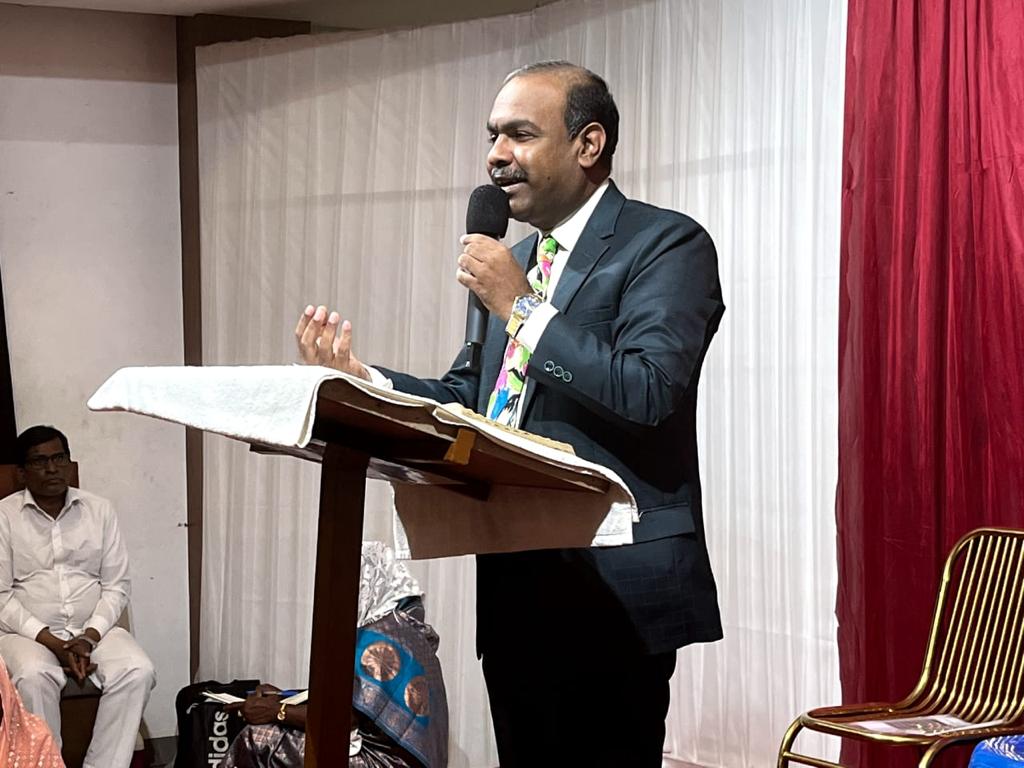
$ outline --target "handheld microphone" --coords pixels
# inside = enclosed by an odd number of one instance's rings
[[[506,234],[510,215],[510,208],[507,194],[499,187],[491,183],[477,187],[471,194],[467,208],[466,227],[467,234],[481,234],[500,240]],[[481,348],[483,343],[489,313],[475,293],[469,290],[466,322],[465,343],[469,356],[464,368],[473,372],[479,372]]]

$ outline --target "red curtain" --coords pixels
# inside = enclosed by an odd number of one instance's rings
[[[837,509],[839,568],[838,617],[842,683],[845,701],[893,700],[909,692],[918,675],[941,564],[957,538],[980,525],[1024,526],[1024,3],[1019,0],[849,0],[845,110],[840,309],[840,463]],[[904,759],[844,750],[844,761],[863,766],[905,765]]]

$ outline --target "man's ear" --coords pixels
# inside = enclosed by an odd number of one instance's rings
[[[586,169],[594,167],[600,159],[606,143],[606,134],[602,124],[595,122],[591,122],[584,127],[577,136],[579,142],[578,159],[580,166]]]
[[[26,484],[26,474],[23,466],[16,466],[16,473],[17,479],[19,484],[23,486]]]

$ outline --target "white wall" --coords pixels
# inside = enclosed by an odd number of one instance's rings
[[[185,507],[184,436],[181,428],[135,416],[88,412],[84,401],[114,369],[128,365],[181,364],[182,325],[174,18],[0,5],[0,256],[11,352],[18,429],[50,422],[68,433],[84,487],[114,500],[133,563],[132,621],[136,635],[155,662],[159,681],[144,718],[151,737],[174,734],[173,696],[188,678],[188,636]]]

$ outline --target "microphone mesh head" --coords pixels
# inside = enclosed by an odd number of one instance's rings
[[[478,187],[473,191],[469,200],[466,219],[466,232],[470,234],[483,234],[498,239],[503,238],[507,231],[510,209],[507,194],[499,187],[492,184],[487,184]]]

